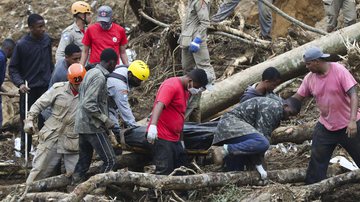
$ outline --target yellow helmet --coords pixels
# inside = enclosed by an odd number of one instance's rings
[[[141,60],[136,60],[132,62],[128,68],[128,72],[129,71],[137,78],[142,81],[143,81],[147,80],[150,74],[150,72],[149,68],[147,64]]]
[[[74,3],[73,3],[71,7],[71,11],[74,15],[78,13],[91,13],[91,8],[89,4],[83,1],[78,1]]]

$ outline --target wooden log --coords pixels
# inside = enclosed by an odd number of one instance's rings
[[[307,140],[311,140],[312,138],[312,134],[315,126],[317,122],[310,122],[304,124],[293,126],[279,127],[272,132],[271,137],[271,144],[276,144],[284,142],[290,142],[298,144],[300,144]]]
[[[321,195],[331,192],[333,189],[342,185],[356,182],[360,182],[360,169],[353,171],[339,175],[329,178],[317,183],[305,186],[299,187],[294,188],[294,193],[296,193],[296,197],[298,200],[305,201],[309,201],[314,198]]]
[[[350,42],[360,39],[360,23],[357,23],[310,42],[278,56],[272,58],[264,62],[251,67],[236,74],[222,81],[215,83],[213,91],[206,91],[202,94],[201,103],[201,108],[202,116],[205,121],[207,117],[209,117],[237,103],[240,97],[248,85],[250,85],[261,80],[262,71],[271,66],[276,67],[281,74],[283,79],[286,80],[302,75],[307,72],[303,62],[303,55],[306,49],[312,46],[317,46],[323,49],[324,52],[334,54],[346,54],[346,48],[343,42],[343,38],[348,38]]]
[[[63,174],[56,176],[36,181],[29,185],[28,192],[36,192],[53,190],[65,187],[71,183],[71,179]],[[142,167],[150,160],[145,156],[147,155],[132,153],[128,153],[130,154],[125,154],[117,157],[117,163],[119,168],[130,167],[137,168]],[[20,190],[18,191],[22,192],[26,189],[26,184],[19,184],[15,185],[5,186],[0,186],[0,198],[4,197],[10,193],[15,190]],[[98,173],[103,162],[94,162],[88,171],[89,175],[93,175],[96,173]]]
[[[38,193],[29,193],[22,197],[22,200],[27,201],[57,201],[65,198],[69,195],[68,194],[61,192],[42,192]],[[104,197],[97,196],[91,195],[86,195],[83,199],[83,201],[88,202],[109,202],[114,200],[109,200]],[[19,196],[14,196],[8,195],[10,196],[6,198],[6,201],[10,201],[16,199],[14,200],[19,201],[17,200]]]
[[[140,173],[121,170],[122,171],[99,174],[92,177],[87,181],[78,185],[65,199],[61,200],[63,202],[72,201],[79,201],[94,189],[105,185],[113,184],[134,185],[161,190],[190,190],[213,187],[223,186],[230,183],[234,183],[240,185],[261,185],[265,184],[261,180],[259,175],[256,171],[238,172],[210,173],[182,176],[173,176],[157,175],[145,173]],[[268,178],[273,181],[281,183],[291,183],[304,181],[306,172],[306,168],[292,168],[292,169],[268,171]],[[336,170],[340,173],[340,168]]]

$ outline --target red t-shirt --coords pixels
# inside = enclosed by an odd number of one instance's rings
[[[158,134],[158,139],[163,139],[168,141],[177,142],[180,138],[180,134],[182,131],[184,123],[185,112],[187,107],[187,101],[189,97],[189,92],[186,90],[184,88],[179,77],[173,77],[164,81],[161,85],[157,93],[153,108],[160,100],[165,106],[159,118],[157,126]],[[151,122],[150,119],[149,126]]]
[[[95,24],[89,26],[84,35],[82,42],[85,46],[89,46],[91,50],[90,53],[89,63],[99,63],[100,61],[100,56],[102,51],[107,48],[112,48],[117,54],[119,57],[119,50],[120,46],[122,46],[126,45],[128,41],[127,40],[126,36],[125,29],[119,25],[114,23],[112,23],[112,27],[108,30],[104,30],[102,29],[100,24],[99,23],[95,23]]]

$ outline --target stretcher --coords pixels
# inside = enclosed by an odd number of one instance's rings
[[[185,122],[183,130],[183,138],[186,150],[189,155],[205,155],[208,153],[208,149],[211,147],[215,130],[218,122],[214,121],[215,122],[208,122],[197,124],[199,123]],[[141,127],[132,128],[127,130],[122,133],[121,142],[121,148],[124,150],[141,153],[149,153],[153,150],[153,145],[149,143],[146,138],[146,126],[139,126]]]

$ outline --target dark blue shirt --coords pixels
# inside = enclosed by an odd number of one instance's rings
[[[5,78],[6,69],[6,65],[7,59],[6,55],[4,51],[0,49],[0,87],[3,83]]]
[[[66,58],[62,58],[55,64],[55,68],[50,80],[49,85],[49,89],[54,83],[59,82],[63,82],[68,80],[67,77],[67,71],[68,67],[66,62],[65,59]]]
[[[49,36],[45,33],[43,38],[39,40],[32,38],[29,33],[18,41],[13,53],[9,67],[9,73],[10,77],[14,84],[18,87],[22,84],[24,84],[26,79],[28,81],[28,85],[30,88],[35,87],[48,87],[48,86],[53,68],[52,57],[51,40]]]

